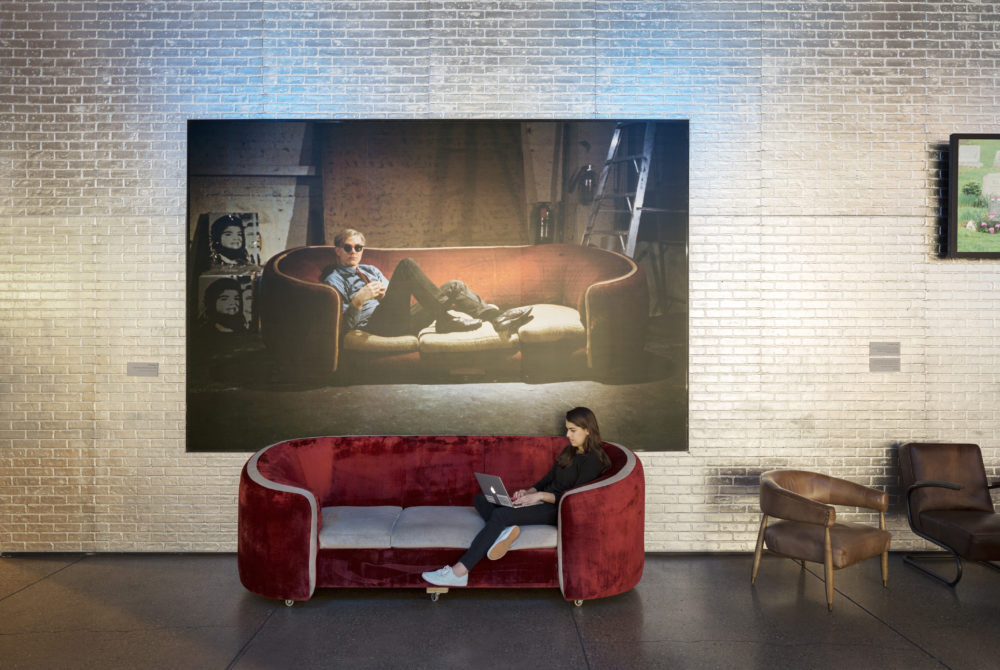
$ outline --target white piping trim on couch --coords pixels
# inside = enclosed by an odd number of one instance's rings
[[[622,445],[612,442],[606,442],[620,449],[626,454],[626,462],[616,474],[604,480],[578,487],[564,493],[560,499],[557,523],[561,528],[561,509],[563,501],[568,496],[582,492],[611,485],[623,480],[631,474],[635,468],[637,458],[632,451]],[[557,546],[557,564],[560,590],[565,596],[562,562],[562,538],[561,532],[557,534],[558,539]]]
[[[247,473],[251,480],[264,488],[303,495],[309,502],[311,510],[310,539],[310,553],[308,566],[309,574],[309,586],[310,594],[315,590],[316,580],[316,561],[318,553],[318,505],[314,495],[308,490],[279,483],[268,479],[261,474],[257,466],[259,458],[271,448],[287,442],[283,441],[263,448],[252,456],[247,465]]]
[[[638,272],[638,266],[633,259],[614,251],[602,249],[598,247],[584,247],[590,249],[596,249],[619,256],[626,260],[631,265],[631,269],[623,275],[594,283],[587,287],[584,294],[584,303],[586,322],[584,323],[586,335],[586,352],[588,368],[593,368],[591,338],[591,325],[590,321],[592,312],[590,304],[591,300],[591,291],[596,287],[610,284],[624,280],[630,277]]]

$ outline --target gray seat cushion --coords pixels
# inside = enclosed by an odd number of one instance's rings
[[[538,525],[526,525],[520,526],[520,533],[518,538],[512,546],[510,550],[526,549],[549,548],[556,548],[558,541],[558,535],[556,526],[545,524]]]
[[[423,548],[430,547],[467,548],[485,524],[473,507],[433,506],[415,506],[404,509],[399,516],[392,534],[391,546],[395,548]],[[556,526],[546,525],[521,525],[521,532],[511,549],[556,548],[558,539]]]
[[[322,508],[322,526],[319,533],[319,548],[389,548],[392,529],[402,510],[400,506],[333,506]]]
[[[415,506],[405,508],[399,516],[392,533],[391,546],[395,548],[467,548],[475,536],[485,524],[473,507],[443,506]]]

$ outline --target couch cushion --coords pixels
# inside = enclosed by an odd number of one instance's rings
[[[485,524],[472,506],[414,506],[403,509],[393,529],[390,546],[394,548],[422,548],[426,547],[449,548],[467,548],[475,536]]]
[[[518,332],[521,341],[527,343],[533,343],[554,342],[562,340],[585,340],[586,332],[580,318],[579,312],[575,308],[552,304],[535,304],[531,313],[533,318],[521,327]]]
[[[384,355],[410,353],[418,350],[418,340],[416,336],[406,335],[395,337],[386,337],[375,335],[359,330],[352,330],[343,334],[341,341],[345,350]]]
[[[558,534],[556,526],[545,524],[527,525],[520,526],[520,535],[511,548],[513,550],[523,549],[556,548],[558,540]]]
[[[333,506],[322,508],[322,525],[319,535],[319,548],[387,548],[391,546],[390,541],[392,529],[403,508],[396,506]]]
[[[467,548],[485,524],[473,507],[445,506],[415,506],[405,508],[400,515],[392,532],[391,546],[395,548]],[[520,535],[511,549],[556,548],[558,536],[556,527],[549,525],[522,525]]]
[[[457,332],[441,334],[436,332],[434,324],[422,330],[419,334],[419,349],[422,354],[460,353],[515,349],[519,346],[518,333],[508,334],[498,334],[491,322],[484,322],[476,329],[464,332]]]

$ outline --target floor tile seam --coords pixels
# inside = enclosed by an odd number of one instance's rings
[[[277,607],[271,607],[262,621],[242,647],[238,651],[231,661],[226,667],[226,670],[232,670],[246,654],[255,640],[256,640],[277,610]]]
[[[18,589],[10,593],[0,597],[0,602],[19,594],[28,589],[54,576],[84,560],[85,556],[80,556],[75,560],[41,577],[30,583],[25,585]]]
[[[891,631],[901,639],[928,656],[931,660],[935,661],[945,668],[951,669],[951,667],[940,658],[917,642],[912,639],[894,626],[867,608],[835,585],[834,591],[853,604],[887,629]],[[806,566],[806,571],[813,575],[819,580],[825,582],[825,578],[821,576],[810,568]]]
[[[882,646],[869,642],[810,641],[782,642],[763,638],[758,635],[744,638],[727,637],[683,638],[643,638],[631,640],[618,640],[610,639],[592,640],[590,644],[596,646],[612,647],[626,645],[652,644],[651,645],[663,644],[680,646],[725,644],[738,646],[765,647],[779,649],[813,648],[819,646],[832,649],[872,648],[898,652],[913,649],[914,645],[904,638],[902,640],[905,644],[898,648]],[[939,659],[931,657],[945,668],[952,669]],[[926,654],[924,650],[919,648],[914,650]]]
[[[570,617],[573,622],[576,632],[584,662],[584,666],[587,670],[591,669],[590,659],[587,651],[587,647],[583,633],[580,627],[579,618],[576,611],[570,611]],[[580,609],[574,606],[574,610]]]
[[[80,633],[93,634],[102,634],[125,635],[137,633],[164,632],[217,631],[238,631],[241,627],[237,625],[160,625],[144,627],[120,628],[81,627],[77,628],[70,627],[64,628],[23,630],[17,631],[0,631],[0,638],[22,636],[62,634],[76,634]]]

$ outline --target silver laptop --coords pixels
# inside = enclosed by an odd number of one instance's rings
[[[522,504],[513,502],[510,497],[500,477],[499,476],[480,473],[474,473],[485,497],[491,503],[512,508],[528,506],[539,504],[541,501],[533,503]]]

